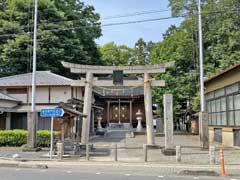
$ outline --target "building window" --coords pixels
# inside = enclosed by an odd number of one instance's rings
[[[240,84],[236,83],[227,87],[219,89],[215,91],[211,92],[206,95],[206,102],[209,121],[209,125],[218,126],[240,126]]]
[[[236,84],[234,84],[230,86],[226,87],[226,94],[232,94],[239,91],[239,86],[237,82]]]
[[[7,88],[7,94],[27,94],[27,88]]]

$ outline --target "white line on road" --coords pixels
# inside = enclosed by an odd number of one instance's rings
[[[20,171],[22,169],[15,169],[16,171]]]
[[[195,177],[192,179],[199,179],[199,177]]]
[[[125,174],[125,176],[131,176],[131,174]]]
[[[69,174],[73,172],[71,171],[67,171],[68,172],[65,172]]]
[[[165,177],[160,175],[157,177],[161,178]]]
[[[100,172],[95,173],[98,175],[99,175],[102,173]]]

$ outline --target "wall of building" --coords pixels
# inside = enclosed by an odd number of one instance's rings
[[[206,88],[205,92],[208,93],[220,88],[225,87],[229,85],[233,84],[240,81],[240,68],[237,68],[233,70],[224,74],[225,75],[222,75],[206,83],[205,84],[205,88]]]
[[[51,87],[50,92],[50,103],[53,103],[66,102],[67,100],[72,98],[72,94],[71,87],[69,86],[64,86],[66,87],[60,86],[62,87]]]
[[[49,90],[50,92],[49,88],[51,87],[37,87],[36,90],[36,103],[42,104],[43,103],[49,103]],[[30,95],[29,97],[31,97],[31,92]],[[31,99],[30,100],[31,102]]]
[[[16,98],[16,99],[21,101],[23,103],[27,103],[28,101],[28,94],[26,93],[17,93],[15,94],[9,94],[11,97]]]
[[[206,97],[205,95],[206,103],[206,108],[208,113],[209,129],[209,142],[218,142],[226,146],[232,147],[233,145],[240,146],[238,143],[240,144],[240,137],[238,134],[238,130],[240,130],[240,66],[236,66],[231,70],[227,71],[224,73],[211,79],[205,83],[206,91]]]
[[[222,135],[222,140],[221,144],[228,147],[232,147],[236,146],[234,144],[234,140],[236,141],[236,139],[234,139],[234,135],[234,131],[239,130],[240,130],[240,128],[223,127],[222,128],[218,127],[209,127],[209,142],[212,143],[216,142],[215,139],[216,139],[215,135],[217,135],[213,132],[215,132],[215,130],[220,128],[222,132],[221,137]],[[238,142],[240,142],[240,139],[237,139]]]
[[[73,87],[73,93],[72,91],[73,97],[74,98],[78,99],[83,100],[83,88],[79,87]]]

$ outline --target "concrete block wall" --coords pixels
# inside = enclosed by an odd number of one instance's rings
[[[223,139],[222,143],[223,145],[232,147],[233,146],[234,146],[233,142],[234,144],[234,138],[233,129],[231,128],[223,128],[222,131],[222,139],[223,137],[222,141]]]
[[[214,141],[214,128],[213,127],[209,127],[209,143],[213,143]]]
[[[223,127],[222,130],[222,145],[230,147],[233,147],[234,145],[234,139],[233,128]],[[214,142],[214,127],[209,127],[209,142],[212,143]]]

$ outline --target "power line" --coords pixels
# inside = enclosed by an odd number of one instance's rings
[[[112,26],[122,25],[133,24],[139,23],[150,22],[164,20],[170,19],[174,19],[182,17],[186,17],[184,16],[178,16],[176,17],[167,17],[157,18],[151,19],[147,19],[132,21],[123,22],[111,23],[101,25],[101,27]]]
[[[145,19],[132,21],[120,22],[112,23],[108,23],[100,25],[100,23],[99,26],[104,27],[114,26],[123,25],[134,24],[147,22],[151,22],[170,19],[182,18],[187,16],[187,14],[184,15],[180,16],[168,17],[164,17],[149,19]],[[80,29],[86,27],[85,25],[81,26],[78,26],[66,28],[58,29],[49,29],[51,30],[45,29],[46,30],[42,29],[44,30],[42,31],[55,32],[70,30],[75,30]],[[32,32],[22,32],[22,33],[4,34],[0,35],[0,37],[16,37],[17,35],[26,34],[32,34]],[[219,11],[214,11],[202,12],[202,15],[206,14],[210,14],[226,12],[226,10],[223,10]],[[44,25],[48,26],[52,25],[56,25],[58,26],[60,24],[48,23],[42,23],[39,25]],[[234,9],[230,10],[227,11],[235,12],[234,11],[238,12],[240,10],[238,9]],[[20,28],[30,27],[25,25],[24,26],[20,26]],[[198,15],[198,13],[193,13],[196,15]],[[82,22],[84,21],[79,21],[78,19],[78,22]],[[67,21],[70,22],[74,22],[72,21]],[[66,21],[61,21],[64,22]],[[94,24],[97,25],[98,25],[98,24]],[[61,22],[60,20],[59,22]]]
[[[139,16],[149,14],[151,14],[165,12],[172,11],[169,9],[165,9],[161,10],[155,10],[145,11],[137,12],[126,14],[120,14],[111,16],[107,16],[100,19],[104,20],[113,19],[119,18],[130,17],[135,16]]]
[[[156,12],[170,11],[166,9],[167,10],[157,10],[147,11],[137,12],[130,14],[111,16],[105,17],[107,18],[111,18],[124,17],[128,17],[133,16],[137,14],[157,13]],[[80,22],[87,23],[86,21],[76,20],[62,20],[60,21],[54,21],[50,22],[46,21],[41,22],[40,25],[44,25],[48,26],[55,25],[59,25],[61,23],[66,22],[70,22],[74,23],[75,22],[82,23]],[[221,13],[229,11],[230,12],[239,12],[240,10],[239,8],[235,8],[233,9],[225,9],[214,11],[202,12],[202,14],[203,16],[208,14]],[[20,28],[29,28],[29,24],[20,26]],[[180,16],[175,16],[171,18],[181,17],[185,17],[187,14],[191,14],[189,13],[184,14],[186,15]],[[13,29],[10,27],[5,27],[2,29]],[[196,11],[194,14],[198,15],[198,14]]]

